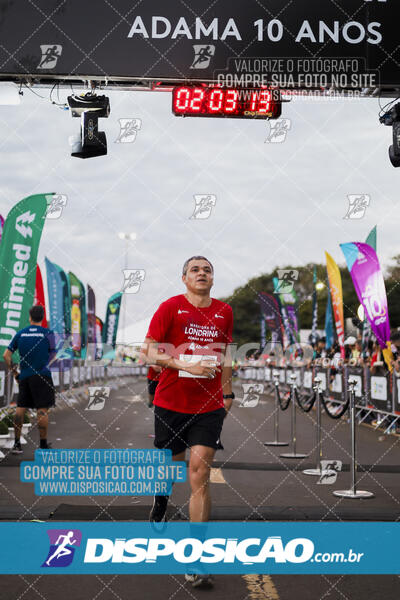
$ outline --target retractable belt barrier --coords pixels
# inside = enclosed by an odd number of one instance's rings
[[[264,445],[269,446],[287,446],[289,442],[284,442],[279,440],[279,408],[281,407],[281,403],[279,393],[279,375],[278,371],[274,371],[268,368],[269,373],[268,374],[269,377],[273,378],[273,386],[275,399],[274,422],[274,440],[269,442],[264,442]],[[289,401],[287,405],[288,407]]]
[[[280,457],[284,458],[293,459],[300,459],[304,458],[308,456],[307,454],[297,452],[297,439],[296,416],[296,406],[298,403],[298,399],[297,382],[299,379],[300,375],[296,369],[287,369],[288,381],[290,389],[290,395],[289,400],[292,406],[291,415],[291,428],[292,448],[292,452],[280,454]]]
[[[371,375],[369,368],[346,365],[338,368],[316,365],[312,368],[292,366],[258,366],[250,365],[240,367],[238,371],[239,378],[251,382],[265,382],[264,393],[273,393],[277,405],[282,410],[286,410],[291,402],[292,394],[292,384],[294,384],[293,395],[299,408],[304,412],[309,412],[313,407],[316,401],[316,388],[314,382],[318,379],[318,387],[321,404],[329,417],[337,419],[344,415],[349,408],[350,398],[348,382],[351,378],[354,395],[354,405],[358,422],[362,422],[370,413],[377,413],[382,416],[380,423],[392,416],[391,425],[400,418],[400,377],[395,372],[386,374],[377,374]],[[275,442],[277,441],[275,432]]]
[[[371,492],[357,489],[356,456],[356,419],[360,425],[372,413],[377,413],[377,427],[386,422],[385,433],[396,430],[396,423],[400,417],[400,377],[394,371],[385,375],[376,374],[371,375],[368,367],[359,367],[348,365],[339,368],[315,366],[311,369],[293,366],[281,367],[241,367],[240,376],[249,381],[254,378],[258,382],[262,380],[269,382],[272,376],[275,401],[274,420],[274,441],[263,442],[265,446],[283,446],[289,444],[279,440],[279,412],[287,410],[291,403],[291,438],[292,452],[279,454],[282,459],[303,459],[309,455],[297,452],[296,413],[296,406],[306,413],[316,406],[316,420],[315,431],[316,467],[303,470],[305,475],[322,477],[330,468],[324,465],[322,447],[322,407],[330,418],[339,419],[349,411],[350,435],[351,444],[350,451],[350,465],[351,481],[348,489],[333,491],[334,496],[351,499],[370,498],[374,496]],[[287,386],[289,386],[289,396],[285,397]]]

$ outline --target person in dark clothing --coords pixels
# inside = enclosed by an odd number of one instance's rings
[[[48,416],[48,409],[55,404],[55,398],[54,387],[49,366],[56,354],[53,331],[41,326],[44,316],[44,308],[38,305],[32,307],[29,312],[29,326],[17,332],[3,355],[5,362],[13,374],[19,385],[19,393],[14,421],[15,441],[12,453],[17,454],[23,453],[20,441],[21,431],[25,412],[27,408],[36,409],[41,449],[49,449],[50,445],[47,442]],[[16,365],[12,363],[12,355],[15,350],[19,350],[20,362],[20,373]]]

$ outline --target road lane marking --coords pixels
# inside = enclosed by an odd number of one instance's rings
[[[277,590],[270,576],[266,575],[248,574],[250,575],[244,575],[242,576],[246,583],[247,588],[249,591],[249,597],[252,600],[279,600],[279,595]]]
[[[226,481],[223,476],[221,468],[211,468],[210,477],[210,482],[213,483],[222,484],[226,484]]]

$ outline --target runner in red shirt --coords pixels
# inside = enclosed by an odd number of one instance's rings
[[[158,366],[154,365],[148,368],[147,378],[148,392],[148,405],[150,409],[153,405],[155,392],[158,384],[160,375],[162,368]]]
[[[150,324],[144,347],[145,358],[148,363],[165,367],[161,372],[154,399],[155,413],[155,447],[171,449],[175,460],[185,460],[185,450],[190,447],[189,477],[191,490],[189,511],[191,521],[208,521],[210,510],[209,477],[210,469],[219,441],[223,421],[232,404],[232,364],[228,344],[232,342],[233,319],[231,306],[209,296],[213,282],[213,266],[205,257],[197,256],[187,260],[184,265],[182,279],[187,289],[186,294],[175,296],[162,303],[154,315]],[[155,496],[149,520],[160,521],[164,518],[169,496]]]

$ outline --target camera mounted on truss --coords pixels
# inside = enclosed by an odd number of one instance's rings
[[[389,148],[389,157],[391,162],[394,167],[400,167],[400,103],[397,103],[387,112],[380,117],[380,123],[388,126],[392,126],[393,130],[393,144]]]
[[[72,149],[71,156],[82,158],[90,158],[107,154],[107,147],[106,134],[98,130],[98,118],[108,118],[110,111],[110,105],[109,98],[103,95],[99,96],[90,92],[78,96],[73,95],[68,97],[68,103],[71,110],[71,117],[80,117],[81,121],[80,134],[71,140]]]

